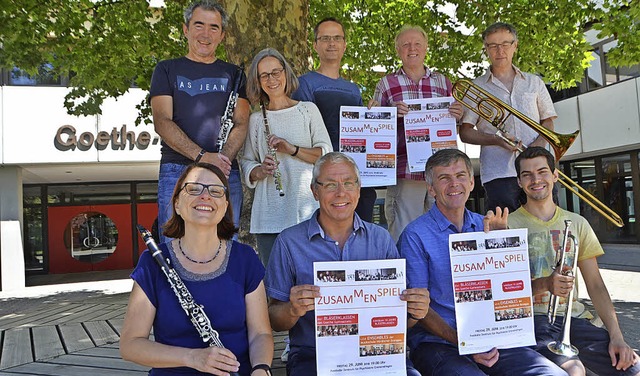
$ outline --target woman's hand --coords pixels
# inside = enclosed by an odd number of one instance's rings
[[[276,152],[285,153],[290,155],[296,152],[296,147],[290,143],[286,140],[275,135],[271,134],[268,139],[268,144],[271,148],[276,150]]]
[[[192,349],[189,353],[189,358],[187,362],[188,366],[199,371],[221,376],[226,375],[231,372],[238,372],[240,364],[233,353],[227,349],[216,347],[209,347],[202,349]]]
[[[266,155],[266,156],[261,165],[254,168],[251,172],[250,178],[252,182],[262,180],[273,174],[277,167],[277,163],[276,162],[271,155]]]

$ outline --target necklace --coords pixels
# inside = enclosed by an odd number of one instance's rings
[[[216,259],[220,252],[222,247],[222,242],[219,238],[219,245],[215,254],[211,259],[204,261],[198,261],[191,258],[184,252],[181,246],[181,239],[178,239],[178,243],[180,251],[184,256],[186,259],[192,262],[200,264],[206,264],[211,262]]]

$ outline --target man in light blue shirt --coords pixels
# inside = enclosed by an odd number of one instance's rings
[[[313,263],[317,261],[346,261],[396,259],[398,255],[397,249],[389,233],[381,227],[361,220],[354,211],[359,197],[359,171],[353,159],[339,152],[333,152],[325,155],[316,162],[313,173],[312,193],[321,206],[310,219],[283,231],[276,239],[268,265],[265,282],[269,303],[269,312],[272,328],[277,331],[289,330],[291,348],[287,365],[287,373],[291,376],[311,376],[316,375],[314,298],[320,297],[319,287],[313,285]],[[428,291],[422,288],[404,290],[400,299],[407,301],[408,325],[416,324],[418,318],[426,317],[429,303]],[[412,368],[408,368],[408,375],[418,375]]]
[[[564,371],[531,348],[498,349],[494,348],[488,352],[465,356],[459,355],[453,290],[448,241],[450,234],[506,228],[508,211],[503,212],[498,208],[496,213],[490,212],[484,217],[466,209],[465,204],[474,186],[473,168],[467,155],[456,149],[446,149],[437,152],[428,159],[425,171],[428,193],[435,198],[435,205],[427,212],[408,225],[401,235],[398,243],[401,257],[406,257],[408,286],[412,288],[427,288],[430,293],[430,308],[427,315],[409,330],[408,337],[411,358],[417,370],[424,375],[463,375],[467,376],[502,375],[567,375]]]

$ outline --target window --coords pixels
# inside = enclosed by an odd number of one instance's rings
[[[25,71],[19,68],[15,67],[8,73],[8,84],[18,86],[58,86],[62,84],[61,78],[53,72],[51,63],[44,63],[38,69],[38,73],[34,75],[30,75]]]

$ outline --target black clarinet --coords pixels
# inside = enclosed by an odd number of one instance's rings
[[[239,94],[238,92],[240,84],[244,78],[244,62],[238,68],[234,78],[234,84],[233,89],[229,96],[225,111],[220,121],[221,122],[219,134],[216,144],[216,148],[219,153],[222,149],[227,140],[231,130],[234,125],[233,120],[233,116]]]
[[[204,310],[204,306],[196,303],[193,297],[176,271],[170,265],[170,260],[164,258],[151,233],[138,223],[137,228],[140,234],[156,262],[164,273],[181,306],[187,315],[202,339],[210,347],[214,347],[225,348],[220,339],[217,331],[212,327],[209,319]],[[238,376],[238,374],[231,372],[231,376]]]

